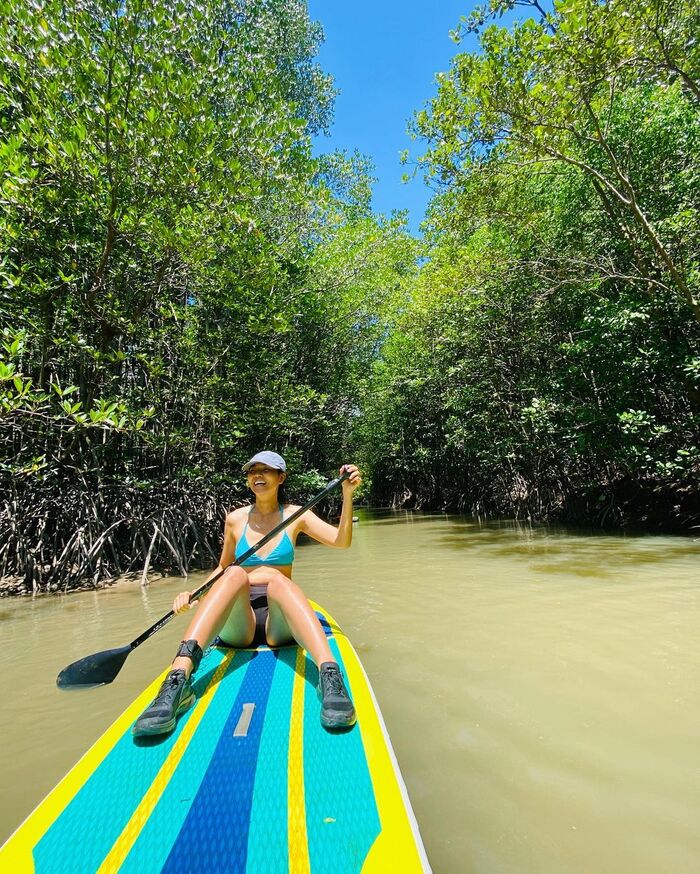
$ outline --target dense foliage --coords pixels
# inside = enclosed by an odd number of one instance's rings
[[[663,0],[563,0],[548,14],[535,2],[520,2],[533,16],[509,29],[491,22],[515,3],[495,0],[464,19],[454,38],[480,30],[481,51],[457,54],[449,72],[438,75],[437,96],[415,119],[414,132],[428,143],[421,163],[438,187],[426,225],[429,256],[402,324],[387,342],[363,425],[363,439],[373,468],[375,499],[542,516],[552,514],[613,523],[632,519],[687,526],[699,523],[700,327],[700,15],[696,4]]]
[[[11,0],[0,4],[0,198],[2,361],[0,576],[14,575],[25,588],[55,588],[152,564],[185,570],[191,562],[209,564],[218,547],[223,511],[245,494],[239,464],[263,445],[286,452],[293,467],[308,472],[292,486],[300,495],[315,487],[343,457],[347,419],[356,412],[355,385],[381,334],[377,314],[388,307],[414,254],[400,222],[375,220],[369,207],[368,166],[357,156],[332,155],[312,161],[309,136],[330,124],[333,85],[313,61],[321,33],[308,19],[305,3],[276,0],[148,0],[48,0],[30,4]]]
[[[436,187],[420,243],[407,234],[402,216],[378,217],[371,211],[371,165],[357,153],[312,157],[311,137],[331,125],[334,85],[314,61],[321,34],[301,0],[35,0],[0,0],[0,576],[24,590],[57,589],[134,570],[210,564],[217,551],[224,510],[244,497],[238,465],[263,445],[285,452],[296,472],[291,494],[304,497],[351,454],[364,466],[375,503],[617,522],[700,525],[700,148],[700,12],[690,0],[560,0],[549,12],[535,0],[491,0],[462,21],[453,38],[479,33],[480,51],[459,53],[412,128],[425,147],[418,163]],[[517,5],[527,13],[510,29],[497,25],[498,16]]]

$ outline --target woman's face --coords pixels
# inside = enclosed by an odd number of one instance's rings
[[[256,463],[247,473],[247,478],[248,486],[254,494],[259,495],[275,492],[286,478],[286,473],[269,467],[267,465]]]

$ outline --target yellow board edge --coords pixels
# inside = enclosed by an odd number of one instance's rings
[[[34,871],[33,850],[45,834],[132,724],[155,696],[170,668],[166,668],[98,739],[18,827],[0,849],[0,870],[23,874]]]

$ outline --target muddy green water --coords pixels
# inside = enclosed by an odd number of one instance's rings
[[[295,576],[310,596],[324,604],[342,625],[359,652],[378,696],[435,874],[528,874],[611,872],[618,874],[696,874],[700,869],[700,539],[582,534],[562,529],[481,523],[458,517],[399,514],[363,514],[350,551],[335,551],[311,543],[299,549]],[[4,839],[169,659],[187,620],[182,616],[130,656],[114,685],[85,692],[60,693],[53,684],[60,667],[90,652],[127,643],[168,609],[174,593],[197,584],[201,574],[185,583],[179,578],[154,581],[146,590],[126,581],[102,592],[0,602],[3,652],[0,839]]]

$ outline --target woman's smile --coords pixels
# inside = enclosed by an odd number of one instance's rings
[[[279,471],[268,469],[257,470],[250,470],[247,474],[250,486],[254,489],[263,489],[274,484],[279,481]]]

